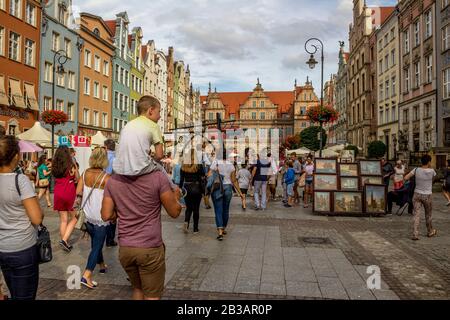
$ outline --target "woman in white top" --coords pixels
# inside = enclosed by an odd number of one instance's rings
[[[103,274],[107,272],[107,267],[104,262],[102,251],[106,239],[108,223],[103,222],[101,215],[101,210],[104,191],[104,188],[110,176],[103,171],[108,165],[108,160],[106,148],[102,147],[94,149],[89,160],[90,168],[86,170],[79,182],[77,188],[77,204],[81,203],[81,207],[85,213],[87,231],[91,238],[91,251],[88,258],[86,269],[81,280],[81,284],[91,289],[95,288],[98,284],[92,280],[92,274],[97,264],[100,265],[100,273]]]
[[[397,162],[393,172],[395,172],[393,176],[394,184],[394,190],[398,190],[402,188],[404,184],[405,166],[404,166],[402,161],[400,160],[398,161]]]
[[[247,164],[243,164],[241,169],[238,172],[236,177],[238,181],[239,185],[239,187],[243,195],[242,200],[242,206],[243,210],[246,210],[246,196],[250,187],[250,183],[252,178],[252,174],[251,173],[248,169],[248,165]]]
[[[229,216],[229,210],[233,194],[232,185],[235,187],[242,199],[243,196],[236,179],[236,171],[233,162],[233,157],[227,161],[221,161],[215,160],[211,166],[209,175],[213,174],[212,171],[218,172],[223,178],[223,191],[220,187],[212,192],[211,196],[214,206],[216,224],[218,232],[217,240],[222,241],[227,233],[226,228],[228,224]]]
[[[428,232],[428,237],[433,237],[437,235],[437,231],[432,226],[432,189],[434,180],[437,174],[434,169],[431,168],[431,156],[425,155],[421,158],[422,166],[423,167],[412,170],[404,179],[407,181],[414,177],[416,186],[414,192],[413,202],[414,208],[414,231],[412,240],[419,240],[420,210],[423,205],[425,212],[426,224]]]

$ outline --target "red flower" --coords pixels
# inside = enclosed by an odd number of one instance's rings
[[[62,111],[54,110],[49,110],[42,112],[41,117],[43,121],[47,124],[52,125],[59,125],[67,122],[68,118],[67,114]]]
[[[310,108],[307,113],[307,115],[313,123],[314,122],[330,123],[337,121],[339,116],[338,112],[330,106],[315,106],[317,107]]]

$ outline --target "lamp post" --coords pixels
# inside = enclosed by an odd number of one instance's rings
[[[394,149],[394,160],[396,163],[397,159],[397,145],[398,141],[395,135],[393,139]]]
[[[305,46],[305,51],[310,55],[310,59],[306,62],[312,70],[319,63],[315,60],[314,56],[320,49],[321,53],[321,85],[320,89],[321,93],[321,97],[320,104],[323,109],[323,92],[324,70],[324,52],[323,54],[324,48],[323,43],[320,39],[316,38],[311,38],[306,41]],[[324,119],[319,118],[320,128],[320,150],[319,157],[322,158],[322,147],[323,135],[322,131]],[[310,43],[310,49],[308,49],[308,44]],[[315,44],[310,42],[316,42]]]
[[[55,97],[56,73],[61,74],[65,73],[63,65],[67,62],[68,58],[67,54],[64,50],[60,50],[56,52],[55,53],[53,59],[53,76],[52,81],[53,79],[52,90],[52,111],[56,110],[55,109]],[[55,144],[54,137],[54,124],[51,125],[52,129],[52,157],[54,157],[54,148]],[[58,61],[58,67],[55,66]]]

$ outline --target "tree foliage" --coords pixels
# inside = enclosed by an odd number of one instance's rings
[[[383,157],[386,153],[387,149],[386,145],[381,141],[374,141],[368,144],[368,154],[369,158],[379,158]]]
[[[300,148],[301,140],[300,135],[296,134],[298,135],[288,136],[282,146],[285,150],[294,150]]]
[[[302,131],[300,135],[301,140],[300,147],[305,147],[313,151],[318,151],[320,148],[320,142],[319,137],[320,127],[316,126],[312,126]],[[323,150],[325,146],[327,141],[327,136],[326,132],[322,127],[322,148]]]

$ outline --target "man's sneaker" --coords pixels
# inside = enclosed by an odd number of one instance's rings
[[[253,210],[257,211],[262,210],[258,207],[253,207]]]
[[[63,249],[64,250],[67,252],[71,252],[71,251],[73,247],[68,245],[64,240],[61,240],[59,243],[59,244]]]
[[[112,242],[110,242],[106,244],[106,247],[111,248],[109,247],[114,247],[118,246],[118,243],[114,241]]]

